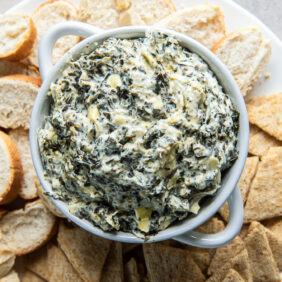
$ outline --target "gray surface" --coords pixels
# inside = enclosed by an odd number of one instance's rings
[[[234,0],[234,1],[242,6],[255,15],[263,22],[282,40],[282,0]]]

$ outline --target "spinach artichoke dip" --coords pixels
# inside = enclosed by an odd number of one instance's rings
[[[110,38],[78,58],[69,61],[57,80],[51,84],[48,94],[51,100],[50,112],[38,134],[39,146],[46,179],[52,186],[51,196],[67,203],[70,212],[81,219],[86,219],[105,231],[120,231],[129,232],[141,238],[145,238],[167,228],[172,223],[182,220],[192,214],[197,214],[200,208],[199,200],[208,195],[214,195],[221,183],[221,173],[230,166],[238,156],[237,141],[239,113],[235,109],[230,98],[224,92],[216,77],[207,64],[196,54],[184,48],[173,37],[151,31],[144,38],[128,39]]]

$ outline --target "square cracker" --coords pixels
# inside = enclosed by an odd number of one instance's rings
[[[254,220],[261,220],[270,218],[282,215],[282,147],[274,147],[269,149],[269,150],[265,156],[263,156],[262,161],[259,163],[257,172],[251,186],[245,208],[244,222],[250,222]]]
[[[50,277],[48,281],[51,282],[63,281],[66,282],[83,282],[83,281],[68,260],[60,248],[52,244],[48,244],[48,267],[50,270]]]
[[[231,268],[237,271],[244,281],[251,282],[253,281],[249,262],[248,253],[246,249],[243,249],[240,253],[236,255],[232,258],[223,264],[212,276],[211,275],[207,281],[208,282],[215,282],[222,281],[227,274],[228,272]]]
[[[256,103],[255,98],[252,98],[251,103],[247,100],[247,105],[248,115],[250,123],[255,124],[266,132],[273,136],[282,142],[282,92],[280,93],[271,95],[264,98],[258,97],[259,102]]]
[[[242,239],[238,236],[236,236],[231,242],[226,245],[223,246],[216,249],[216,252],[211,261],[210,265],[208,269],[208,275],[211,275],[217,272],[218,269],[222,266],[222,262],[228,261],[229,260],[234,256],[241,252],[244,248],[245,250],[245,245]]]
[[[223,282],[244,282],[243,278],[240,276],[238,272],[233,269],[230,269],[224,279]]]
[[[102,274],[101,282],[111,282],[113,281],[118,282],[122,282],[124,279],[123,267],[122,246],[120,242],[113,242],[105,263]]]
[[[60,247],[74,268],[80,276],[84,281],[100,281],[104,264],[108,255],[112,241],[96,236],[78,227],[67,227],[62,220],[59,226],[58,236],[57,239]]]
[[[261,131],[261,129],[255,125],[251,124],[249,124],[250,132],[249,131],[249,136],[250,138],[256,134],[257,133]]]
[[[275,281],[279,282],[280,278],[279,271],[273,257],[272,252],[269,245],[265,230],[263,226],[257,222],[252,222],[249,228],[249,232],[245,239],[246,249],[247,249],[253,277],[253,281],[270,281],[275,282]]]
[[[246,202],[247,196],[249,192],[250,186],[253,179],[257,170],[257,167],[259,162],[259,158],[255,156],[253,157],[248,157],[246,160],[245,166],[241,176],[238,183],[240,190],[243,202],[244,203]],[[229,209],[227,201],[221,208],[219,211],[220,214],[227,223],[229,219]]]
[[[259,156],[260,158],[265,154],[266,154],[270,147],[273,147],[282,146],[282,142],[276,139],[267,133],[261,130],[252,136],[250,136],[249,143],[249,153],[253,155]]]
[[[193,259],[187,251],[158,244],[150,243],[152,244],[144,244],[143,249],[145,260],[148,272],[149,280],[152,282],[158,282],[185,281],[193,281],[198,282],[205,281],[205,277],[202,273],[200,269]]]

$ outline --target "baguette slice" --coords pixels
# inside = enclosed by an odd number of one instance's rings
[[[2,251],[1,253],[0,251],[0,278],[3,277],[8,274],[14,265],[16,256],[11,252],[6,251]]]
[[[34,44],[36,36],[36,30],[34,24],[32,20],[28,15],[20,14],[11,14],[9,13],[0,15],[0,59],[4,59],[12,61],[18,61],[23,59],[27,57],[30,53]]]
[[[121,3],[118,7],[130,7],[120,13],[119,18],[119,25],[123,26],[132,25],[151,25],[155,24],[159,21],[177,11],[172,1],[172,0],[126,0]]]
[[[21,128],[17,128],[19,129],[14,129],[9,132],[9,135],[12,139],[17,145],[19,149],[22,161],[23,168],[24,172],[24,176],[22,185],[19,194],[22,198],[27,199],[33,199],[37,197],[37,191],[36,187],[35,182],[37,179],[36,173],[33,164],[30,151],[29,142],[29,134],[28,130],[25,130]]]
[[[93,25],[105,29],[114,28],[119,26],[119,16],[118,12],[116,8],[116,0],[102,0],[104,1],[96,0],[79,0],[79,20]]]
[[[258,28],[254,27],[247,27],[229,34],[220,41],[211,49],[227,67],[233,75],[242,92],[243,96],[247,95],[251,90],[254,84],[261,76],[270,60],[271,54],[271,46],[270,42],[264,39],[262,34]]]
[[[35,99],[41,83],[40,80],[36,79],[36,78],[23,75],[12,75],[0,78],[0,126],[4,128],[13,128],[22,127],[28,130],[33,104]]]
[[[209,48],[213,47],[215,43],[222,39],[225,35],[225,27],[224,16],[220,8],[212,5],[204,4],[206,5],[198,5],[178,11],[165,18],[156,24],[154,25],[157,27],[172,29],[179,32],[191,37],[204,45]]]
[[[63,21],[72,20],[77,20],[77,10],[73,3],[66,0],[52,0],[43,3],[36,9],[32,15],[32,18],[35,24],[37,31],[37,35],[34,46],[32,52],[29,57],[29,61],[34,65],[38,67],[38,49],[40,41],[46,31],[56,24]],[[79,37],[75,36],[65,36],[57,41],[54,47],[53,52],[53,63],[55,64],[63,54],[67,51],[79,41]]]
[[[18,274],[18,273],[13,270],[11,271],[5,276],[0,279],[0,282],[20,282],[20,280]]]
[[[23,178],[23,174],[21,161],[20,154],[16,145],[8,135],[1,131],[0,132],[0,191],[0,204],[5,204],[10,202],[14,200],[17,196],[19,192]]]
[[[5,60],[0,60],[0,77],[5,76],[16,74],[19,74],[31,76],[36,78],[41,79],[40,76],[40,74],[38,70],[35,66],[30,65],[20,62],[13,62]]]
[[[24,209],[17,210],[10,212],[3,216],[0,222],[1,237],[0,242],[0,250],[5,250],[13,252],[16,255],[21,255],[29,253],[38,248],[45,243],[52,237],[56,230],[56,218],[49,212],[47,208],[43,205],[41,200],[37,200],[27,204]]]

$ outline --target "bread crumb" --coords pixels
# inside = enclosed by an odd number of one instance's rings
[[[264,77],[266,78],[264,79],[269,79],[271,75],[270,73],[266,73]]]

